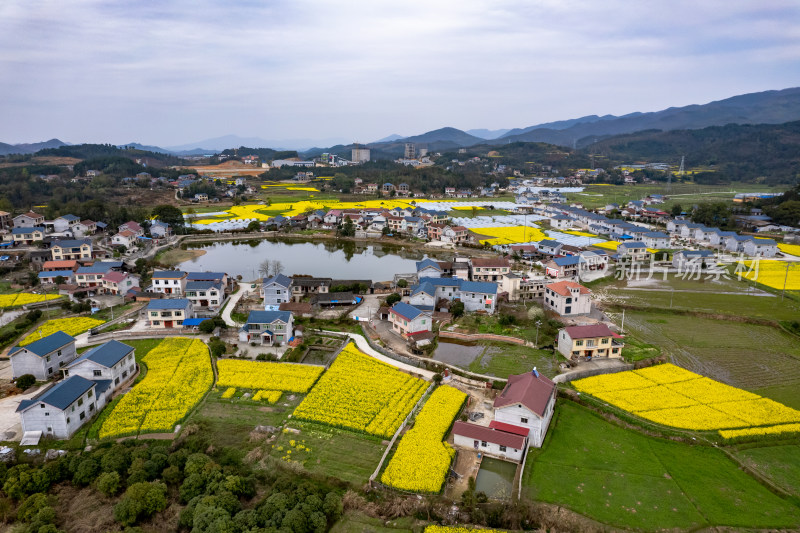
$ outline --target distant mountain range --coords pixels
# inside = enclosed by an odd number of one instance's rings
[[[403,138],[389,137],[390,141],[385,140],[374,144],[384,144],[390,142],[439,143],[452,143],[464,147],[480,144],[498,144],[514,142],[543,142],[557,145],[582,147],[606,137],[648,130],[670,131],[680,129],[694,129],[731,124],[778,124],[800,119],[800,87],[788,89],[747,94],[705,104],[670,108],[655,112],[636,112],[621,116],[609,115],[591,115],[578,118],[534,125],[529,127],[495,131],[476,129],[464,131],[449,127],[435,130],[419,135]]]
[[[0,142],[0,155],[19,154],[32,154],[42,149],[49,148],[56,148],[71,145],[58,139],[52,139],[47,141],[35,143],[9,144]]]
[[[465,131],[451,127],[445,127],[417,135],[405,137],[393,134],[366,145],[371,148],[373,159],[393,158],[403,154],[404,143],[412,142],[433,152],[486,144],[494,146],[516,142],[541,142],[563,146],[582,148],[610,137],[650,130],[670,131],[698,129],[729,124],[780,124],[800,119],[800,87],[741,95],[705,104],[670,108],[654,112],[635,112],[621,116],[609,115],[590,115],[578,118],[544,123],[522,128],[489,130],[484,128]],[[182,156],[211,154],[243,146],[281,150],[298,150],[309,156],[324,152],[345,153],[352,146],[351,141],[339,138],[325,139],[297,139],[269,140],[257,137],[240,137],[233,134],[165,148],[137,143],[123,145],[158,153]],[[15,145],[0,143],[0,155],[15,154],[30,154],[42,149],[71,145],[56,138],[45,142]]]

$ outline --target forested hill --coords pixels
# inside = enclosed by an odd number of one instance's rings
[[[33,155],[40,156],[48,156],[71,157],[84,160],[88,160],[96,158],[122,157],[134,160],[138,159],[149,165],[160,167],[164,166],[183,165],[187,162],[174,155],[154,152],[132,148],[120,148],[111,144],[81,144],[40,150]]]
[[[594,143],[581,151],[585,153],[605,156],[608,160],[627,163],[644,162],[664,162],[677,166],[684,155],[686,167],[714,167],[726,181],[755,181],[763,178],[764,183],[795,183],[800,175],[800,120],[781,124],[739,125],[733,124],[690,130],[656,131],[645,131],[611,137]]]

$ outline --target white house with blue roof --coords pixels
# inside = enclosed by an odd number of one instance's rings
[[[416,262],[416,270],[419,278],[441,278],[443,274],[443,270],[439,262],[429,258],[426,258],[421,261]]]
[[[152,276],[152,280],[151,291],[159,293],[173,295],[183,295],[187,281],[187,273],[182,271],[174,270],[156,270]]]
[[[283,345],[293,338],[293,316],[291,312],[287,311],[250,311],[246,324],[240,330],[238,339],[242,342],[253,342],[262,346]]]
[[[267,311],[277,311],[281,303],[291,302],[291,296],[292,278],[279,273],[278,275],[264,279],[262,285],[262,291],[264,299],[264,309]]]
[[[222,282],[206,281],[187,281],[185,288],[185,297],[191,301],[196,312],[207,311],[214,313],[220,309],[225,299],[225,294]]]
[[[81,287],[101,287],[105,275],[112,271],[122,271],[122,261],[106,261],[104,262],[96,262],[90,266],[83,266],[79,267],[75,274],[75,280],[77,285]]]
[[[53,220],[52,224],[55,232],[62,233],[68,231],[74,231],[74,227],[80,222],[80,218],[76,216],[71,214],[66,214],[68,215],[63,215]]]
[[[42,436],[60,439],[68,439],[89,419],[105,405],[105,391],[111,383],[90,380],[80,376],[71,376],[33,398],[22,400],[16,410],[20,415],[23,432],[41,432]]]
[[[681,250],[673,253],[672,266],[680,270],[695,267],[699,269],[714,263],[714,255],[712,251],[708,250]]]
[[[150,327],[158,329],[169,329],[175,327],[182,327],[184,319],[195,318],[192,302],[188,299],[184,298],[177,298],[175,299],[158,299],[149,301],[146,310],[147,319]]]
[[[464,305],[465,311],[481,311],[491,314],[495,312],[498,289],[497,283],[491,282],[481,282],[471,281],[455,278],[420,278],[418,285],[414,286],[408,303],[422,309],[434,309],[437,302],[441,299],[445,299],[449,301],[460,300]]]
[[[417,333],[427,332],[432,330],[432,316],[431,312],[423,310],[404,302],[396,302],[389,311],[389,320],[392,324],[392,330],[404,338]]]
[[[164,238],[172,235],[172,230],[170,226],[166,223],[158,220],[151,221],[149,232],[150,230],[150,235],[154,238]]]
[[[620,244],[617,249],[618,254],[618,258],[628,261],[643,261],[649,258],[650,254],[647,249],[647,247],[643,242],[635,241],[628,241]]]
[[[105,393],[109,396],[122,384],[136,373],[135,351],[133,347],[115,340],[111,340],[101,345],[92,348],[84,353],[63,369],[64,377],[79,376],[92,380],[108,380],[111,384]]]
[[[75,341],[73,337],[61,331],[58,331],[24,346],[16,346],[10,349],[9,354],[11,362],[13,379],[30,373],[38,380],[45,380],[50,378],[55,374],[57,375],[61,368],[74,360],[77,356]]]

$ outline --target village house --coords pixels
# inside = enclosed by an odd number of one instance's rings
[[[23,375],[28,374],[35,376],[37,380],[42,381],[50,378],[62,367],[74,359],[77,355],[75,344],[75,339],[62,331],[58,331],[24,346],[15,346],[8,351],[12,369],[12,377],[15,379]]]
[[[88,260],[92,259],[93,249],[91,239],[76,239],[74,240],[63,240],[53,241],[50,246],[52,261],[74,260]]]
[[[118,227],[118,232],[129,231],[133,232],[137,237],[144,236],[144,231],[141,225],[133,221],[128,221]]]
[[[329,293],[332,280],[331,278],[317,278],[306,276],[292,276],[291,289],[293,298],[297,301],[308,295]]]
[[[63,271],[68,270],[74,273],[79,267],[79,263],[75,260],[61,260],[57,261],[49,260],[42,264],[42,271],[48,272],[57,271]]]
[[[80,222],[80,218],[74,215],[70,214],[66,214],[58,217],[52,221],[53,231],[60,233],[68,232],[73,232],[76,225]]]
[[[421,261],[416,261],[416,266],[417,276],[420,278],[424,277],[429,278],[439,278],[443,277],[443,270],[439,262],[429,258],[426,258]]]
[[[460,300],[464,305],[465,311],[481,311],[492,315],[495,311],[498,288],[497,282],[477,282],[454,278],[420,278],[418,285],[412,287],[412,291],[408,304],[425,309],[433,309],[440,298],[450,301]]]
[[[116,261],[108,261],[104,262],[95,262],[90,266],[80,266],[76,272],[75,279],[78,286],[83,288],[96,287],[102,287],[102,281],[104,276],[108,273],[114,270],[120,270],[122,267],[122,262]]]
[[[137,275],[126,272],[111,270],[102,275],[101,284],[103,294],[125,296],[131,291],[138,291],[140,287],[140,281]]]
[[[495,421],[528,429],[528,445],[541,448],[553,413],[556,396],[556,386],[554,382],[540,373],[534,368],[531,372],[519,375],[510,375],[506,385],[501,394],[496,397],[494,403],[494,417]]]
[[[89,380],[106,380],[112,384],[107,390],[108,400],[113,392],[135,374],[136,366],[134,348],[117,340],[111,340],[101,345],[91,348],[64,368],[63,373],[65,377],[80,376]]]
[[[87,219],[80,222],[73,227],[74,236],[78,238],[82,238],[92,234],[96,233],[98,227],[96,222]]]
[[[596,357],[615,358],[621,358],[621,353],[624,346],[619,335],[615,334],[604,324],[593,324],[595,325],[573,326],[560,329],[557,336],[557,350],[568,359],[583,357],[590,358]]]
[[[169,224],[156,220],[150,224],[150,235],[154,238],[164,238],[168,237],[172,235],[172,230]]]
[[[432,317],[431,313],[424,311],[406,303],[398,302],[393,305],[389,311],[389,321],[392,325],[392,330],[404,338],[423,332],[431,331],[432,327]]]
[[[146,308],[147,317],[150,327],[156,329],[169,329],[182,326],[184,319],[195,318],[192,302],[188,299],[184,298],[176,299],[164,299],[150,300]]]
[[[567,215],[559,214],[550,217],[550,224],[551,228],[561,230],[568,229],[572,228],[573,218]]]
[[[508,260],[500,257],[494,258],[473,258],[471,261],[471,279],[474,281],[499,281],[502,277],[510,272],[510,265]]]
[[[544,308],[552,310],[562,316],[569,316],[586,315],[590,313],[592,304],[591,295],[591,291],[587,288],[575,282],[565,280],[558,282],[549,284],[545,286],[544,302]]]
[[[241,329],[239,333],[239,340],[242,342],[251,342],[261,346],[285,345],[293,336],[293,317],[291,312],[287,311],[251,311],[248,316],[246,324]]]
[[[45,221],[45,217],[34,212],[30,211],[28,212],[17,216],[13,218],[13,227],[17,228],[22,227],[34,227],[43,226]]]
[[[224,288],[221,282],[207,281],[187,281],[185,287],[185,296],[192,302],[193,308],[196,312],[204,311],[215,312],[221,308],[225,298]]]
[[[432,240],[457,244],[469,241],[469,230],[463,226],[452,226],[445,224],[429,224],[427,228],[427,237]]]
[[[730,236],[725,239],[725,250],[730,252],[737,253],[744,253],[745,243],[753,239],[753,236],[735,234]]]
[[[557,241],[553,240],[546,239],[538,242],[537,246],[540,253],[551,256],[558,256],[563,245],[563,244]]]
[[[673,253],[672,266],[678,269],[678,272],[703,269],[714,262],[714,254],[709,250],[681,250]]]
[[[45,231],[44,227],[15,227],[11,231],[13,241],[15,245],[29,245],[36,242],[40,242],[44,239]]]
[[[113,235],[111,240],[113,246],[122,246],[128,249],[135,245],[137,241],[137,237],[135,233],[129,230],[124,230],[114,235]]]
[[[618,258],[623,261],[628,262],[639,262],[647,260],[650,256],[650,253],[647,249],[646,245],[642,242],[623,242],[617,247]]]
[[[152,284],[151,289],[153,292],[170,295],[180,295],[184,294],[185,288],[187,281],[187,273],[182,271],[170,270],[156,270],[152,276]]]
[[[264,279],[262,286],[262,290],[264,301],[264,309],[267,311],[273,311],[278,310],[279,304],[291,301],[292,293],[292,278],[279,273],[278,275]]]
[[[647,248],[658,250],[669,248],[670,244],[670,238],[668,234],[661,232],[647,232],[642,234],[641,235],[641,242],[643,242]]]
[[[564,256],[562,257],[556,257],[545,263],[545,269],[546,275],[552,278],[574,278],[578,277],[579,267],[581,260],[580,256]]]
[[[457,420],[453,426],[454,445],[458,447],[471,448],[482,454],[499,458],[519,463],[523,460],[527,446],[527,436],[530,430],[515,425],[492,421],[488,427]]]
[[[102,384],[79,376],[71,376],[31,399],[25,399],[21,401],[17,409],[20,416],[23,433],[32,432],[41,432],[40,435],[59,439],[67,439],[97,411],[101,410],[105,403],[105,395],[98,394],[98,389],[107,383]]]
[[[9,230],[13,227],[13,221],[9,212],[0,211],[0,231]]]
[[[773,239],[753,238],[752,239],[744,242],[744,253],[749,256],[756,257],[762,257],[767,258],[774,257],[778,251],[777,244]]]

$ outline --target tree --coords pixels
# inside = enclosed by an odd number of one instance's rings
[[[214,321],[210,319],[206,319],[201,322],[199,326],[200,333],[208,334],[212,333],[215,327]]]
[[[113,471],[111,472],[104,472],[97,478],[96,485],[97,490],[103,494],[109,497],[113,496],[118,492],[121,485],[119,472]]]
[[[671,209],[671,213],[672,217],[677,217],[681,215],[683,211],[683,207],[679,204],[675,204]]]
[[[249,223],[246,229],[250,232],[256,232],[260,231],[261,227],[260,222],[256,220],[254,220]]]
[[[450,308],[450,312],[454,318],[458,318],[464,314],[464,304],[460,300],[456,300],[451,304]]]
[[[401,298],[400,294],[396,293],[393,293],[386,297],[386,305],[391,306],[395,303],[400,302]]]
[[[35,376],[31,374],[24,374],[17,379],[16,384],[19,389],[25,390],[29,388],[35,384],[36,380]]]
[[[399,279],[397,283],[397,287],[404,288],[406,288],[408,285],[408,281],[405,279]]]
[[[156,482],[151,483],[145,482],[139,482],[132,485],[128,488],[120,501],[114,507],[114,516],[117,521],[123,525],[128,526],[135,524],[139,519],[148,517],[166,508],[167,504],[166,493],[167,495],[167,487],[164,483]]]
[[[170,225],[175,233],[178,233],[182,231],[184,227],[184,219],[182,211],[177,207],[166,204],[155,206],[151,212],[151,216],[165,223]]]

